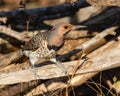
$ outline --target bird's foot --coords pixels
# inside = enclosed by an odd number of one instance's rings
[[[60,61],[55,58],[53,58],[49,60],[53,62],[62,70],[63,73],[64,71],[65,75],[69,75],[69,74],[68,70],[64,67],[65,66],[61,64]]]
[[[86,62],[89,58],[86,56],[82,57],[82,60],[83,58]]]
[[[69,72],[67,70],[63,73],[66,73],[64,74],[68,76],[69,74]]]
[[[66,74],[64,75],[69,75],[69,73],[67,69],[58,61],[57,63],[56,61],[56,65]]]

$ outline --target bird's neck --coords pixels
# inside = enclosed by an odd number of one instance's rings
[[[64,38],[61,36],[55,33],[54,35],[54,33],[52,34],[48,33],[47,35],[47,39],[48,45],[54,46],[58,46],[58,47],[64,44]]]

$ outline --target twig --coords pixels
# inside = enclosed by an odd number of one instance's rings
[[[84,50],[82,50],[82,54],[77,62],[74,67],[72,71],[72,74],[71,79],[72,79],[77,71],[79,66],[81,66],[79,64],[83,65],[81,64],[84,63],[84,61],[81,63],[81,60],[84,54]]]

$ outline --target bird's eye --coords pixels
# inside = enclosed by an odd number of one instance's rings
[[[65,29],[68,29],[68,26],[64,26]]]

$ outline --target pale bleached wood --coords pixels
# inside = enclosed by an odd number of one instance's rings
[[[0,66],[3,67],[4,67],[17,60],[23,56],[22,50],[18,50],[18,51],[13,52],[3,56],[4,57],[0,58]]]
[[[17,39],[22,41],[24,38],[21,34],[15,31],[11,30],[12,29],[5,26],[0,26],[0,33],[3,33],[11,36],[17,38]]]
[[[35,33],[37,32],[32,33],[34,32],[25,32],[25,31],[21,33],[13,30],[10,28],[6,26],[0,26],[0,33],[6,34],[9,38],[9,36],[17,39],[17,40],[24,41],[28,41],[34,34]],[[9,41],[10,41],[10,40],[9,39]]]
[[[108,29],[107,29],[102,32],[103,33],[98,34],[93,38],[90,40],[86,42],[81,45],[80,45],[82,48],[81,49],[89,48],[87,47],[91,45],[92,45],[98,42],[102,39],[108,35],[113,35],[117,34],[113,31],[118,27],[113,27]],[[78,46],[76,49],[81,47]]]
[[[36,81],[30,81],[32,82],[22,83],[16,84],[9,87],[8,88],[7,86],[2,88],[1,87],[0,96],[6,96],[10,95],[8,96],[15,96],[16,94],[20,94],[19,93],[24,91],[28,89],[29,88],[31,88],[39,84],[41,82],[39,81],[40,82]],[[8,95],[7,95],[7,94],[8,94]]]
[[[71,84],[66,82],[64,78],[60,79],[59,78],[57,79],[51,79],[46,82],[39,85],[29,92],[24,95],[27,96],[31,96],[36,95],[40,94],[38,95],[43,94],[48,94],[46,95],[50,96],[52,93],[53,90],[54,91],[56,92],[53,92],[54,93],[57,92],[59,92],[59,90],[67,88],[72,91],[70,88],[71,88],[71,86],[75,88],[75,87],[80,85],[84,83],[84,82],[92,77],[98,73],[99,72],[95,72],[91,73],[88,73],[75,76],[72,80]],[[56,91],[54,90],[58,90]]]
[[[109,35],[113,35],[113,36],[117,33],[113,31],[115,31],[115,29],[119,28],[117,27],[112,27],[110,28],[109,28],[105,30],[100,33],[99,33],[91,39],[89,41],[82,43],[84,44],[78,45],[78,46],[74,48],[75,49],[66,54],[62,55],[62,57],[60,59],[62,58],[62,62],[63,61],[67,59],[72,56],[73,58],[72,59],[76,58],[72,55],[74,55],[79,52],[80,53],[75,56],[78,56],[79,54],[79,58],[80,57],[82,53],[84,57],[86,55],[95,49],[98,48],[108,42],[109,41],[105,40],[105,37]]]

